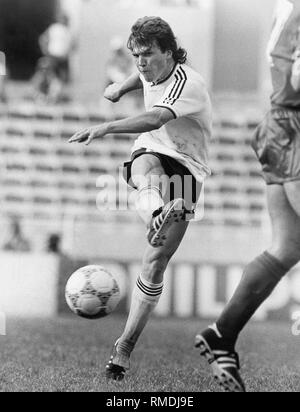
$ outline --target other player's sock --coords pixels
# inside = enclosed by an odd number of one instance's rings
[[[136,207],[137,211],[142,219],[146,224],[148,226],[153,216],[153,213],[164,206],[164,203],[160,189],[157,187],[152,186],[148,186],[138,191],[136,203]]]
[[[265,252],[246,267],[241,281],[233,297],[221,315],[216,323],[216,330],[221,334],[223,338],[231,342],[234,346],[239,334],[260,306],[271,294],[277,285],[290,269],[286,267],[277,259],[267,252]]]
[[[147,281],[140,276],[138,279],[133,292],[130,312],[124,332],[118,342],[118,352],[129,357],[134,348],[137,341],[147,323],[148,319],[158,303],[163,290],[163,283],[157,284],[153,284]]]

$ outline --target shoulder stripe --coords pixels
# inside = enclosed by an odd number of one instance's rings
[[[186,72],[181,68],[183,67],[179,67],[179,71],[180,70],[183,77],[183,80],[180,85],[180,90],[179,90],[175,100],[170,104],[174,105],[174,104],[180,97],[184,89],[185,85],[187,81],[187,77]]]
[[[181,95],[187,80],[187,76],[185,72],[181,66],[180,65],[175,74],[176,81],[170,93],[163,103],[166,104],[174,105],[176,101],[180,98]]]
[[[180,90],[182,83],[184,79],[182,75],[182,74],[178,68],[178,75],[180,79],[180,80],[177,85],[176,89],[173,95],[172,96],[172,100],[171,104],[175,103],[174,102],[174,98],[175,99],[179,98],[177,97],[178,95],[178,91]]]
[[[175,74],[176,81],[170,93],[166,99],[165,98],[164,103],[171,103],[170,100],[171,99],[173,94],[177,87],[179,82],[180,82],[180,77],[178,75],[178,70]]]

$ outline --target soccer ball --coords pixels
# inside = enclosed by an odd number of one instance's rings
[[[79,316],[88,319],[99,319],[108,315],[116,308],[120,300],[120,290],[117,282],[110,272],[99,266],[86,266],[74,272],[67,283],[65,294],[67,303],[72,311]]]

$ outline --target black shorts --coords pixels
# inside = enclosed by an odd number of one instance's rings
[[[258,126],[252,146],[256,153],[259,160],[262,165],[263,176],[268,185],[275,184],[284,184],[293,181],[300,180],[300,111],[280,109],[273,109],[267,115],[263,122]]]
[[[171,179],[168,184],[161,187],[165,203],[173,200],[177,198],[183,198],[186,202],[190,209],[194,208],[198,201],[202,187],[202,183],[197,180],[187,168],[176,160],[166,155],[160,153],[148,151],[145,149],[140,149],[132,154],[132,159],[124,164],[123,176],[128,185],[135,189],[137,189],[133,183],[131,170],[134,160],[143,155],[153,155],[159,159],[167,177]]]

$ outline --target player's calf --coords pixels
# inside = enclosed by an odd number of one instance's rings
[[[154,213],[150,223],[147,235],[149,243],[153,247],[159,247],[164,246],[168,238],[168,231],[175,223],[179,223],[184,221],[187,210],[185,206],[185,201],[182,199],[175,199],[159,209]]]

